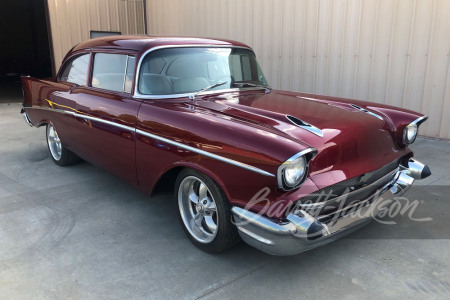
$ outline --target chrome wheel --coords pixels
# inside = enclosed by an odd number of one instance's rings
[[[182,220],[186,228],[192,236],[200,243],[209,243],[213,241],[217,234],[219,222],[216,204],[212,195],[205,183],[195,176],[188,176],[181,181],[178,191],[178,204]]]
[[[54,127],[50,124],[48,124],[47,129],[47,141],[51,154],[56,161],[60,161],[62,152],[62,147],[61,142],[57,133]]]

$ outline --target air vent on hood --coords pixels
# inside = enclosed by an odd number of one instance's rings
[[[318,136],[323,137],[323,132],[318,128],[302,120],[290,115],[286,115],[286,118],[294,124],[314,134]]]
[[[382,120],[384,119],[380,116],[363,108],[358,106],[354,104],[348,104],[355,109],[356,109],[363,112],[371,115],[376,117],[381,120]]]

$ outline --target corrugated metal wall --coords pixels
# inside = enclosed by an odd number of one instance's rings
[[[144,5],[143,0],[47,0],[50,20],[54,56],[56,69],[58,70],[63,58],[72,47],[80,42],[90,38],[90,31],[107,31],[120,32],[123,34],[145,34],[144,11]]]
[[[189,35],[235,39],[246,43],[253,47],[267,77],[274,88],[353,98],[395,105],[422,112],[430,116],[429,120],[421,126],[420,135],[450,139],[450,0],[233,0],[147,0],[147,22],[149,34],[174,35]]]

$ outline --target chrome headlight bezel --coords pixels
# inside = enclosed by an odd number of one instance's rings
[[[317,154],[317,150],[314,148],[308,148],[291,157],[278,167],[277,173],[277,177],[278,187],[283,190],[288,191],[293,190],[301,186],[302,183],[304,182],[308,175],[309,167],[309,163],[313,157]],[[304,167],[303,174],[293,183],[288,183],[286,179],[286,170],[291,166],[301,164],[302,161],[304,163]]]
[[[418,134],[418,131],[419,125],[426,121],[428,118],[428,116],[423,116],[419,118],[410,123],[403,128],[402,139],[402,144],[406,146],[407,145],[412,144],[415,140]],[[412,135],[411,137],[411,133],[412,131]]]
[[[406,145],[410,144],[414,142],[417,136],[418,130],[418,128],[416,124],[410,124],[406,126],[405,127],[403,130],[403,143]]]

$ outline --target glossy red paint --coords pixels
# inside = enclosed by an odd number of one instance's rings
[[[194,102],[187,98],[165,99],[139,99],[125,93],[118,93],[90,87],[75,87],[71,84],[52,79],[42,80],[24,77],[24,107],[34,125],[38,126],[52,122],[57,129],[64,145],[88,161],[108,170],[150,194],[161,176],[174,167],[191,167],[207,174],[220,185],[233,205],[243,206],[263,188],[269,187],[271,191],[267,198],[271,202],[291,203],[322,188],[377,169],[398,158],[412,156],[411,150],[400,143],[403,127],[423,114],[375,103],[331,97],[272,90],[269,94],[262,90],[251,90],[211,94],[197,97]],[[310,163],[309,176],[299,189],[286,192],[278,188],[276,178],[260,174],[165,143],[123,128],[61,113],[54,110],[71,111],[149,133],[258,168],[275,175],[280,164],[295,154],[309,147],[318,149],[318,154]],[[77,45],[67,55],[62,65],[71,57],[81,53],[110,52],[134,55],[137,62],[147,50],[163,46],[196,45],[249,47],[244,44],[231,41],[206,39],[135,36],[125,36],[94,39]],[[320,137],[294,125],[285,117],[288,113],[321,129],[324,135]],[[352,108],[349,104],[355,104],[382,117],[382,121],[376,117]],[[263,205],[251,207],[255,210],[263,209]]]

